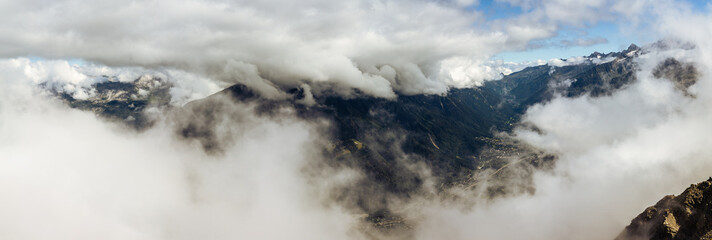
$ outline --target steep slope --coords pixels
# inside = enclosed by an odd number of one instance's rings
[[[553,158],[533,151],[509,139],[500,137],[497,133],[511,131],[529,106],[547,101],[557,96],[574,97],[588,94],[594,97],[606,95],[634,81],[635,64],[634,60],[640,49],[632,44],[628,49],[622,52],[605,54],[595,53],[578,61],[531,67],[504,77],[500,80],[487,82],[481,87],[449,90],[446,95],[400,95],[395,99],[386,99],[363,96],[355,98],[343,98],[339,96],[316,96],[316,104],[308,106],[301,103],[304,97],[302,88],[286,90],[291,99],[281,100],[271,100],[263,98],[256,92],[241,84],[234,85],[213,96],[186,105],[185,109],[192,109],[197,116],[220,114],[220,103],[210,102],[214,97],[229,96],[236,102],[257,104],[255,110],[262,114],[270,114],[281,107],[296,109],[296,114],[305,119],[325,119],[333,124],[327,134],[334,145],[331,155],[338,163],[360,168],[391,192],[409,192],[417,189],[421,180],[416,173],[402,166],[404,162],[423,162],[432,170],[432,175],[446,184],[469,184],[475,171],[483,169],[499,169],[507,164],[506,156],[530,154],[529,162]],[[166,108],[170,99],[169,90],[170,86],[159,79],[138,79],[133,82],[116,82],[107,77],[106,81],[95,84],[96,95],[86,99],[75,99],[65,94],[54,92],[72,107],[93,111],[103,117],[124,122],[137,129],[149,128],[151,123],[144,110],[150,107]],[[199,141],[207,152],[219,153],[221,147],[209,125],[186,122],[176,131],[181,136]]]
[[[712,177],[708,180],[692,185],[678,196],[670,195],[666,196],[653,206],[649,207],[642,213],[637,216],[623,231],[616,239],[619,240],[636,240],[649,239],[653,240],[672,239],[682,239],[691,240],[695,239],[704,240],[712,239],[712,192]]]
[[[400,95],[395,99],[386,99],[363,96],[355,98],[344,98],[337,96],[316,96],[314,105],[301,105],[304,96],[302,89],[290,89],[291,98],[286,100],[267,100],[244,85],[238,84],[206,99],[189,104],[188,108],[200,109],[201,114],[215,114],[206,106],[219,106],[220,102],[210,102],[211,98],[230,96],[234,101],[257,104],[257,111],[262,114],[268,114],[281,107],[297,109],[296,114],[305,119],[326,119],[334,125],[328,134],[335,146],[331,155],[340,164],[361,169],[391,193],[408,193],[418,189],[422,180],[417,173],[402,164],[416,162],[425,163],[432,171],[432,175],[444,184],[471,184],[473,172],[484,169],[498,169],[509,163],[508,156],[516,155],[525,156],[526,161],[538,165],[555,157],[528,148],[496,133],[511,131],[529,106],[547,101],[557,96],[574,97],[588,94],[594,97],[608,95],[634,81],[635,59],[639,48],[633,45],[622,53],[599,54],[574,63],[568,63],[557,66],[545,65],[527,68],[519,72],[506,76],[502,80],[486,82],[482,87],[449,90],[446,95]],[[180,132],[187,138],[198,138],[208,151],[219,151],[220,147],[209,137],[215,135],[210,128],[196,128],[197,124],[187,123]]]
[[[360,212],[369,214],[369,221],[399,222],[399,218],[388,213],[389,203],[395,199],[407,200],[411,196],[423,191],[426,180],[435,182],[438,191],[445,191],[453,186],[471,188],[479,184],[478,174],[486,172],[489,178],[522,178],[518,186],[488,184],[485,192],[489,198],[533,191],[530,176],[534,169],[550,167],[557,156],[523,145],[505,135],[516,127],[521,127],[520,119],[530,106],[548,101],[556,97],[606,96],[634,82],[637,69],[635,59],[641,51],[637,46],[633,45],[621,53],[596,54],[573,61],[530,67],[475,88],[453,89],[442,95],[399,95],[394,100],[364,96],[349,98],[337,96],[314,96],[314,104],[304,105],[304,89],[283,89],[289,97],[279,100],[264,98],[257,92],[242,84],[237,84],[206,98],[191,102],[182,107],[173,108],[170,112],[180,112],[190,117],[174,121],[175,133],[187,141],[196,141],[208,154],[221,154],[232,133],[216,126],[231,121],[235,125],[240,125],[240,114],[253,114],[233,111],[236,103],[248,106],[247,110],[261,115],[280,118],[284,109],[302,119],[317,122],[329,122],[331,126],[321,129],[330,146],[323,148],[323,157],[331,167],[356,170],[365,176],[356,184],[335,190],[333,197],[339,202]],[[144,111],[150,106],[168,108],[167,85],[157,84],[152,88],[142,87],[138,78],[135,82],[116,83],[109,80],[96,84],[97,94],[89,99],[75,99],[59,94],[70,106],[95,112],[103,117],[124,122],[139,130],[151,125]],[[657,75],[666,78],[693,75],[685,64],[670,60]],[[681,91],[695,82],[680,82]],[[424,172],[420,166],[425,166],[430,171]]]
[[[507,100],[520,115],[531,105],[546,101],[557,95],[568,97],[576,97],[588,94],[594,97],[609,95],[614,91],[621,88],[635,80],[635,72],[637,68],[634,59],[638,56],[640,48],[634,44],[624,51],[605,54],[595,53],[579,62],[567,63],[556,65],[544,65],[532,67],[511,74],[498,81],[489,81],[482,87],[491,89]]]

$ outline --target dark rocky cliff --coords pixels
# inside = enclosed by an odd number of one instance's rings
[[[653,206],[647,208],[631,222],[615,240],[640,240],[644,239],[659,240],[669,239],[692,240],[707,240],[712,239],[712,178],[707,180],[690,186],[678,196],[670,195],[666,196]]]

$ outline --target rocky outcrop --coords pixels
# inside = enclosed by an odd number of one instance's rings
[[[688,88],[696,83],[699,76],[699,72],[693,63],[685,62],[681,62],[673,58],[669,58],[664,61],[658,64],[653,71],[653,76],[657,78],[664,78],[672,81],[676,89],[681,91],[687,96],[694,97],[694,95],[689,92]]]
[[[625,228],[615,240],[629,240],[652,239],[656,240],[669,239],[703,239],[705,240],[712,239],[712,177],[706,181],[697,184],[693,184],[678,196],[670,195],[666,196],[653,206],[649,207],[642,213],[632,220],[631,224]]]

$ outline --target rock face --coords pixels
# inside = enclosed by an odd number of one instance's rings
[[[669,58],[662,62],[653,70],[653,76],[657,78],[664,78],[668,79],[674,83],[675,88],[679,90],[684,92],[688,96],[695,96],[688,92],[688,88],[696,83],[699,76],[699,73],[696,67],[691,63],[681,62],[673,58]]]
[[[652,239],[656,240],[667,239],[712,239],[712,177],[706,181],[697,184],[693,184],[678,196],[670,195],[666,196],[653,206],[649,207],[642,213],[632,220],[631,224],[625,228],[615,240],[629,240]]]

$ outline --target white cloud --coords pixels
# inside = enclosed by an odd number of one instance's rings
[[[472,28],[482,17],[444,4],[428,2],[376,1],[282,1],[236,2],[183,0],[178,2],[156,1],[137,3],[93,1],[0,2],[2,56],[33,54],[52,58],[79,57],[103,63],[74,66],[62,60],[35,62],[22,58],[0,60],[0,212],[0,234],[11,239],[193,239],[197,238],[318,239],[359,238],[352,228],[356,219],[333,205],[323,204],[322,185],[346,183],[358,174],[335,174],[338,181],[305,182],[302,169],[316,154],[321,139],[313,125],[288,117],[278,120],[251,115],[250,106],[234,105],[228,109],[237,112],[244,124],[219,126],[233,139],[222,156],[207,156],[194,144],[174,140],[170,121],[159,123],[157,127],[141,134],[122,133],[117,127],[97,120],[93,115],[69,109],[38,94],[34,85],[44,82],[83,98],[92,93],[84,88],[95,82],[98,75],[115,75],[119,81],[131,81],[146,74],[164,77],[177,85],[171,92],[179,103],[198,98],[222,88],[210,79],[244,82],[264,93],[279,95],[274,86],[303,86],[307,92],[331,90],[347,95],[355,88],[374,96],[393,97],[395,91],[407,93],[442,93],[449,87],[468,87],[520,65],[487,61],[490,55],[506,49],[522,49],[529,40],[550,37],[561,24],[579,25],[609,17],[606,1],[594,1],[578,5],[571,1],[509,1],[530,11],[520,18],[494,22],[489,30]],[[412,214],[422,216],[414,233],[421,239],[528,239],[613,238],[634,215],[664,195],[678,192],[686,185],[707,177],[712,155],[708,133],[712,115],[710,33],[712,18],[668,9],[656,23],[662,33],[686,38],[698,45],[695,50],[652,53],[641,59],[639,81],[609,97],[558,98],[530,109],[524,119],[537,125],[544,133],[517,130],[518,139],[560,155],[554,171],[535,173],[536,194],[511,197],[477,205],[469,211],[440,202],[426,201]],[[686,97],[665,80],[651,78],[649,71],[660,60],[670,56],[697,63],[704,77],[690,90],[697,98]],[[575,57],[566,63],[578,63],[584,60]]]
[[[698,31],[712,24],[712,15],[691,14],[683,9],[668,8],[655,24],[665,33],[693,43],[698,47],[691,49],[657,49],[640,56],[636,82],[608,96],[568,98],[559,97],[549,102],[536,105],[528,109],[523,121],[533,123],[541,132],[521,128],[514,132],[517,138],[540,149],[559,155],[553,170],[534,173],[535,194],[478,202],[474,207],[463,212],[459,206],[444,202],[424,204],[418,235],[423,239],[442,237],[452,239],[613,239],[639,213],[666,195],[679,193],[689,185],[708,178],[712,155],[709,123],[712,119],[712,59],[709,31]],[[689,89],[696,97],[689,97],[675,87],[670,80],[653,78],[651,71],[669,56],[684,62],[693,62],[701,74],[698,82]]]
[[[174,85],[170,89],[171,97],[171,103],[179,106],[191,101],[205,97],[223,89],[226,85],[221,85],[215,81],[205,77],[179,70],[166,68],[154,70],[136,67],[122,68],[118,67],[114,68],[96,64],[78,65],[71,65],[65,60],[45,60],[33,62],[26,58],[16,58],[12,59],[0,59],[0,67],[3,73],[10,78],[16,78],[18,82],[27,81],[37,85],[46,85],[46,89],[54,90],[62,93],[66,93],[77,99],[86,99],[95,95],[95,90],[91,85],[106,81],[132,82],[138,79],[157,77]]]
[[[599,16],[603,9],[601,1],[583,3],[558,2],[534,4],[546,18],[533,13],[510,20],[486,22],[480,12],[462,9],[466,5],[478,4],[474,1],[405,1],[399,0],[377,1],[360,0],[340,1],[310,0],[297,3],[289,1],[205,1],[193,0],[136,2],[92,1],[61,0],[41,3],[32,2],[2,1],[3,21],[0,25],[0,32],[3,36],[0,56],[11,57],[32,55],[50,58],[81,58],[113,66],[170,67],[227,82],[253,82],[267,79],[272,83],[258,84],[263,91],[269,84],[289,89],[308,82],[316,92],[328,88],[349,96],[354,88],[372,96],[393,97],[394,91],[405,93],[442,93],[450,87],[477,85],[489,76],[471,76],[454,81],[446,76],[462,73],[441,74],[450,69],[486,69],[486,66],[461,66],[441,68],[443,60],[467,58],[466,62],[485,63],[491,56],[502,51],[524,49],[531,40],[552,37],[564,19],[574,15],[586,21],[595,21],[592,16]],[[252,77],[236,79],[231,66],[235,62],[254,66]],[[385,65],[397,70],[397,81],[368,71]],[[558,5],[567,10],[565,16],[558,17],[548,12],[559,12],[551,9]],[[585,10],[593,13],[581,15]]]
[[[561,40],[559,44],[563,47],[584,46],[590,46],[599,44],[608,43],[608,39],[599,36],[599,37],[582,38],[578,38],[571,40]]]
[[[0,199],[0,235],[7,239],[192,239],[200,238],[221,239],[333,239],[359,238],[352,228],[357,218],[333,206],[321,205],[327,201],[319,184],[309,184],[302,168],[315,159],[320,137],[316,132],[316,125],[284,116],[280,121],[250,115],[251,107],[237,104],[228,106],[224,115],[236,110],[242,117],[239,123],[217,125],[216,129],[239,134],[232,136],[234,144],[227,144],[223,156],[208,156],[195,144],[176,140],[171,121],[162,121],[155,128],[139,134],[124,131],[119,127],[101,121],[91,113],[70,109],[54,100],[38,95],[32,77],[3,66],[0,70],[0,151]],[[5,61],[5,65],[25,61],[21,59]]]

